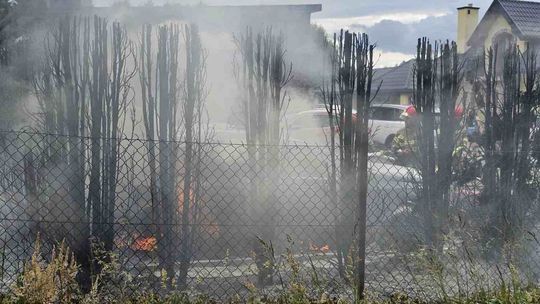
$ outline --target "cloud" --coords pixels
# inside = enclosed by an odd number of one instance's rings
[[[334,18],[314,18],[313,23],[321,26],[327,30],[327,32],[332,33],[337,32],[341,29],[347,29],[352,30],[365,29],[376,25],[381,22],[389,20],[403,23],[404,24],[410,24],[417,23],[429,17],[441,17],[447,15],[447,13],[437,12],[405,12],[400,14],[394,13],[354,17]]]
[[[482,14],[492,2],[494,0],[406,0],[387,0],[383,1],[379,0],[319,0],[323,5],[323,10],[318,17],[349,17],[375,15],[397,13],[399,14],[409,12],[431,12],[436,11],[450,13],[455,11],[457,7],[464,6],[472,2],[481,9]]]
[[[367,28],[366,31],[379,47],[385,50],[395,52],[400,52],[413,55],[416,51],[416,44],[419,37],[428,37],[431,41],[440,40],[455,40],[457,33],[457,16],[454,14],[449,14],[444,16],[427,18],[417,23],[407,24],[397,21],[391,21],[387,20],[378,23],[373,26]]]
[[[411,54],[407,54],[396,52],[388,52],[378,49],[376,49],[374,53],[374,60],[376,68],[389,67],[397,66],[398,65],[415,57]]]
[[[455,40],[457,29],[457,15],[454,13],[438,13],[434,12],[429,15],[426,13],[406,13],[398,15],[377,15],[351,18],[323,19],[314,20],[314,23],[321,25],[330,33],[339,31],[342,28],[357,32],[363,32],[369,34],[372,41],[376,43],[378,48],[387,52],[406,54],[410,55],[415,53],[417,39],[421,37],[427,37],[433,40]]]
[[[417,39],[421,37],[427,37],[433,41],[438,40],[456,40],[457,30],[457,16],[454,14],[447,14],[449,15],[429,17],[420,21],[420,22],[408,24],[398,21],[384,20],[370,27],[365,28],[365,32],[369,34],[372,40],[376,42],[379,47],[385,50],[395,52],[400,52],[408,54],[413,54],[416,50]]]

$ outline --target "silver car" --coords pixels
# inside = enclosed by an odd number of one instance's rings
[[[372,105],[370,111],[370,126],[373,142],[379,144],[384,145],[387,147],[391,147],[394,138],[400,129],[405,128],[405,123],[402,115],[411,105],[381,104],[376,105]]]

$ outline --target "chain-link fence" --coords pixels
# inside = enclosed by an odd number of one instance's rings
[[[344,203],[338,183],[332,192],[332,150],[323,146],[252,147],[240,144],[196,143],[189,145],[193,156],[186,165],[186,142],[150,142],[145,140],[84,138],[25,132],[3,132],[0,138],[1,178],[0,204],[2,287],[9,288],[31,255],[38,233],[45,249],[64,239],[79,257],[89,250],[87,239],[109,240],[123,271],[130,274],[137,288],[161,288],[165,269],[170,264],[175,269],[173,287],[206,293],[219,298],[247,294],[250,281],[256,284],[262,267],[271,267],[272,284],[266,284],[263,290],[272,291],[283,287],[293,277],[297,265],[299,274],[307,283],[341,296],[351,295],[349,258],[338,255],[352,253],[353,244],[355,204]],[[477,202],[482,188],[477,179],[454,185],[452,191],[450,218],[440,259],[434,262],[422,247],[423,241],[422,222],[416,202],[419,175],[412,168],[395,165],[379,154],[372,154],[370,162],[367,223],[366,285],[368,292],[383,296],[400,292],[416,295],[434,296],[438,293],[468,292],[500,283],[501,275],[510,269],[501,258],[489,258],[479,247],[481,224],[485,208]],[[517,267],[528,270],[527,274],[536,275],[537,248],[533,230],[528,230],[530,239],[523,243],[526,256]],[[253,153],[278,156],[271,168],[250,161]],[[267,248],[267,253],[260,253],[261,247]],[[339,161],[335,171],[339,177]],[[261,264],[261,255],[266,257]]]

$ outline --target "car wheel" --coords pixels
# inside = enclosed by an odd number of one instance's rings
[[[390,135],[386,138],[385,142],[385,146],[387,149],[391,149],[392,148],[395,136],[393,133],[392,135]]]

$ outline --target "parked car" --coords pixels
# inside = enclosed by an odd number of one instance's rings
[[[326,139],[330,133],[330,125],[326,108],[323,106],[318,106],[317,108],[299,113],[289,119],[289,139],[294,142],[307,142],[326,143]],[[401,116],[411,105],[380,104],[371,106],[370,115],[370,131],[374,143],[390,147],[397,132],[405,127],[405,123]],[[353,119],[356,119],[356,111],[353,109]]]
[[[411,105],[381,104],[371,105],[370,116],[370,127],[372,131],[372,139],[374,143],[383,145],[389,148],[392,144],[395,137],[399,130],[405,128],[405,123],[402,115]]]
[[[297,143],[303,143],[325,145],[330,142],[330,135],[332,131],[338,133],[338,129],[336,125],[333,130],[331,130],[327,109],[322,106],[295,114],[287,118],[288,127],[287,134],[290,142]],[[353,120],[356,120],[356,111],[353,109]]]

